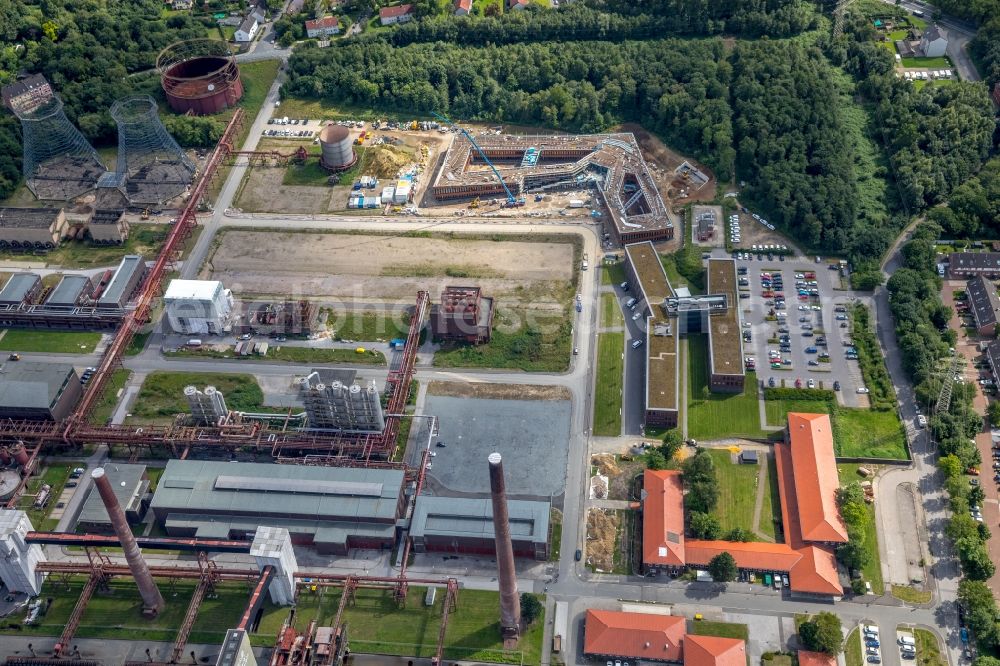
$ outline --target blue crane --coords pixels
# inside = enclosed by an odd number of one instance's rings
[[[451,120],[444,116],[435,112],[430,112],[438,119],[450,125],[457,127],[462,134],[471,144],[475,148],[479,155],[490,168],[500,183],[506,193],[508,206],[516,205],[520,202],[523,203],[523,199],[519,200],[511,191],[507,186],[498,170],[495,166],[489,159],[481,148],[468,131],[454,124]]]

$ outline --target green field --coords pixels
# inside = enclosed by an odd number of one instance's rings
[[[101,334],[93,332],[33,330],[25,329],[5,329],[0,340],[0,350],[22,352],[42,352],[58,354],[91,354],[101,338]]]
[[[598,354],[596,384],[594,396],[594,413],[593,434],[601,436],[617,436],[621,434],[622,419],[621,415],[624,362],[624,333],[603,333],[598,336]]]
[[[932,595],[929,590],[920,590],[908,585],[897,585],[893,584],[891,587],[892,595],[905,602],[916,604],[925,604],[931,601]]]
[[[323,168],[319,163],[320,148],[316,145],[309,144],[308,149],[310,157],[304,164],[291,164],[286,168],[282,178],[282,185],[330,187],[331,172]],[[354,149],[358,159],[353,166],[337,175],[337,184],[343,186],[351,186],[360,175],[364,174],[374,153],[364,146],[355,146]],[[287,141],[283,146],[287,152]]]
[[[708,440],[739,436],[755,438],[765,438],[769,435],[761,430],[757,393],[757,380],[754,372],[747,372],[744,392],[740,394],[721,394],[711,393],[708,388],[709,373],[707,335],[690,335],[686,340],[688,355],[688,403],[687,417],[689,438]]]
[[[572,349],[572,323],[563,311],[545,314],[535,310],[530,320],[535,323],[530,327],[521,322],[526,322],[525,311],[497,309],[491,342],[477,346],[468,344],[446,343],[434,355],[433,363],[434,367],[517,369],[529,372],[562,372],[568,368]]]
[[[876,523],[876,516],[873,504],[865,504],[868,516],[864,532],[864,542],[868,557],[868,562],[862,569],[863,578],[871,583],[874,595],[882,595],[885,590],[880,561]],[[852,463],[838,464],[838,474],[841,486],[845,486],[851,483],[863,480],[861,476],[857,474],[857,469],[863,465]]]
[[[758,528],[760,532],[775,539],[776,542],[782,540],[782,530],[778,529],[782,519],[776,465],[773,456],[769,455],[767,459],[768,469],[768,483],[765,487],[762,502],[762,509]]]
[[[114,370],[100,397],[95,404],[89,418],[90,423],[103,426],[110,418],[118,401],[118,393],[123,389],[131,375],[131,371],[122,368]]]
[[[397,338],[407,338],[410,318],[408,313],[399,312],[379,313],[368,312],[338,311],[328,314],[327,325],[328,329],[335,332],[335,339],[348,339],[362,341],[374,341],[380,339],[387,340]]]
[[[132,408],[132,418],[137,421],[146,420],[172,421],[175,414],[188,412],[188,404],[182,390],[188,385],[193,385],[203,390],[208,385],[214,386],[223,393],[228,408],[237,411],[269,411],[263,408],[263,393],[253,376],[248,374],[229,374],[176,372],[158,371],[149,374],[143,384]]]
[[[948,666],[948,660],[941,654],[939,642],[934,634],[930,631],[925,629],[914,628],[914,637],[916,642],[917,658],[917,663],[921,666]]]
[[[832,407],[830,401],[818,400],[778,399],[778,400],[765,400],[765,410],[768,425],[779,426],[786,426],[788,412],[813,413],[831,413]]]
[[[108,591],[94,593],[82,616],[76,636],[83,638],[114,638],[118,639],[172,641],[185,614],[196,583],[189,581],[157,580],[166,605],[157,617],[151,620],[141,617],[141,602],[134,582],[126,577],[110,580]],[[218,587],[218,598],[203,600],[190,639],[192,643],[220,643],[227,629],[237,624],[247,602],[248,594],[246,584],[224,583]],[[57,636],[62,632],[84,585],[84,577],[74,577],[66,583],[51,579],[44,584],[42,596],[53,600],[47,612],[36,625],[26,626],[19,624],[23,617],[19,614],[0,622],[0,634]],[[17,624],[21,629],[11,629],[10,624]]]
[[[950,59],[945,56],[939,57],[902,57],[902,66],[905,68],[921,68],[944,69],[951,68],[952,65]]]
[[[712,636],[741,639],[747,641],[749,636],[747,625],[738,623],[730,623],[718,621],[708,621],[707,620],[688,622],[688,633],[705,636]]]
[[[719,501],[713,513],[719,521],[724,534],[735,528],[741,528],[750,532],[754,531],[753,518],[757,487],[759,465],[745,465],[732,462],[733,454],[727,449],[709,449],[709,454],[713,457],[719,488]],[[770,509],[769,503],[764,509]]]
[[[55,505],[75,464],[47,464],[42,467],[40,475],[36,474],[28,481],[24,495],[19,499],[18,508],[25,510],[35,529],[40,530],[50,530],[55,528],[58,521],[47,518]],[[33,507],[34,495],[45,483],[51,486],[51,498],[46,507],[39,509]]]
[[[600,302],[601,304],[601,321],[600,326],[605,328],[618,327],[624,325],[624,318],[621,307],[615,294],[611,293],[602,293]]]
[[[847,666],[864,666],[860,636],[860,628],[855,628],[848,636],[845,642],[844,655]]]
[[[837,408],[833,421],[837,457],[863,457],[897,459],[908,459],[905,435],[896,411],[876,411],[860,409]]]
[[[349,637],[353,651],[381,654],[413,656],[424,658],[433,656],[437,641],[444,598],[444,589],[439,587],[433,607],[424,606],[425,588],[411,586],[407,606],[401,610],[392,598],[391,590],[358,589],[355,604],[346,606],[344,618],[349,628]],[[458,660],[534,664],[540,663],[542,634],[545,622],[543,617],[538,618],[521,638],[519,651],[503,653],[499,629],[499,600],[497,592],[463,589],[458,593],[457,610],[450,616],[445,637],[445,657],[450,660]],[[336,612],[340,594],[338,589],[330,588],[323,592],[301,591],[297,600],[295,626],[303,630],[312,619],[328,623]],[[287,608],[268,607],[252,641],[258,645],[272,645],[276,634],[288,612]]]
[[[601,266],[601,285],[618,285],[627,280],[623,261],[611,264],[605,263]]]

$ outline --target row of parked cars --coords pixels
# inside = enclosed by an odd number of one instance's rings
[[[273,137],[291,137],[308,138],[313,136],[315,132],[311,130],[265,130],[263,133],[264,136]]]

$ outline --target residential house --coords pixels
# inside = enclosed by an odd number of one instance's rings
[[[408,22],[414,18],[413,4],[404,4],[380,8],[379,15],[381,25],[389,25]]]
[[[526,9],[529,4],[529,0],[509,0],[508,5],[508,9],[513,10],[522,10]]]
[[[234,39],[237,43],[249,43],[255,38],[260,28],[260,24],[254,16],[250,13],[242,22],[235,32]]]
[[[940,57],[945,55],[948,45],[948,41],[939,29],[937,25],[932,25],[927,28],[921,36],[920,41],[919,50],[924,57]]]
[[[472,4],[472,0],[456,0],[454,14],[459,16],[463,15],[467,15],[471,12]]]
[[[309,20],[305,22],[306,33],[308,38],[320,38],[339,34],[340,29],[338,16],[325,16],[319,19]]]
[[[1000,320],[1000,297],[992,281],[981,275],[977,275],[968,282],[966,292],[968,299],[969,307],[974,319],[976,331],[981,335],[992,336],[996,333],[997,325]]]

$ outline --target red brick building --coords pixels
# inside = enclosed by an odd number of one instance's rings
[[[491,337],[494,309],[493,298],[482,295],[479,287],[463,286],[449,286],[442,292],[440,305],[431,305],[431,323],[434,340],[464,342],[478,345],[489,342]]]

